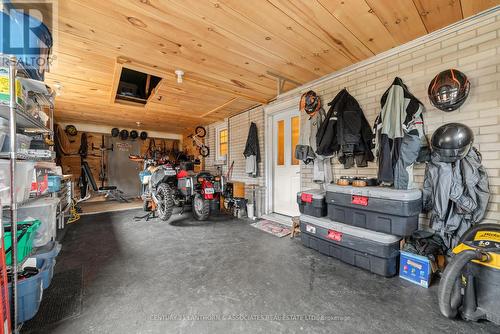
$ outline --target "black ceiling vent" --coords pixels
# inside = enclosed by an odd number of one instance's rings
[[[121,73],[116,95],[116,102],[121,103],[135,103],[144,105],[147,103],[148,99],[161,80],[160,77],[155,76],[123,67]]]

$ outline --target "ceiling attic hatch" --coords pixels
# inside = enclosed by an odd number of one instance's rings
[[[134,70],[124,67],[122,67],[119,81],[115,97],[115,102],[118,103],[138,105],[146,105],[151,95],[155,93],[155,90],[161,81],[162,78],[146,73]]]

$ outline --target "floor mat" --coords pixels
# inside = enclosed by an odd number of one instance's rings
[[[78,268],[65,271],[55,274],[51,283],[48,289],[44,290],[43,297],[38,313],[34,318],[24,324],[22,328],[22,333],[35,333],[43,331],[49,327],[63,320],[80,315],[82,307],[83,283],[83,272],[82,268]]]
[[[290,234],[291,233],[291,229],[290,228],[280,224],[279,223],[267,220],[261,220],[259,221],[251,224],[251,227],[252,226],[263,231],[274,235],[278,237],[283,237]]]

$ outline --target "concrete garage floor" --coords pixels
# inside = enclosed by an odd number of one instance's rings
[[[427,290],[397,278],[387,279],[347,265],[302,246],[300,240],[280,239],[251,227],[247,221],[219,217],[207,222],[194,222],[188,213],[183,216],[176,215],[171,223],[134,221],[133,217],[142,213],[141,209],[87,216],[68,228],[55,272],[62,272],[69,269],[83,268],[83,300],[80,314],[45,329],[47,333],[322,333],[498,333],[500,328],[490,323],[469,323],[462,321],[451,321],[442,317],[437,307],[437,285]],[[325,316],[328,320],[281,320],[274,318],[263,320],[192,320],[193,316],[218,317],[249,317],[258,315],[274,317],[301,315]]]

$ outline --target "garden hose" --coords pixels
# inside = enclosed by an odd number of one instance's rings
[[[70,212],[70,216],[67,222],[67,224],[71,224],[79,220],[80,219],[80,215],[78,213],[77,206],[77,202],[73,199],[72,199]]]

